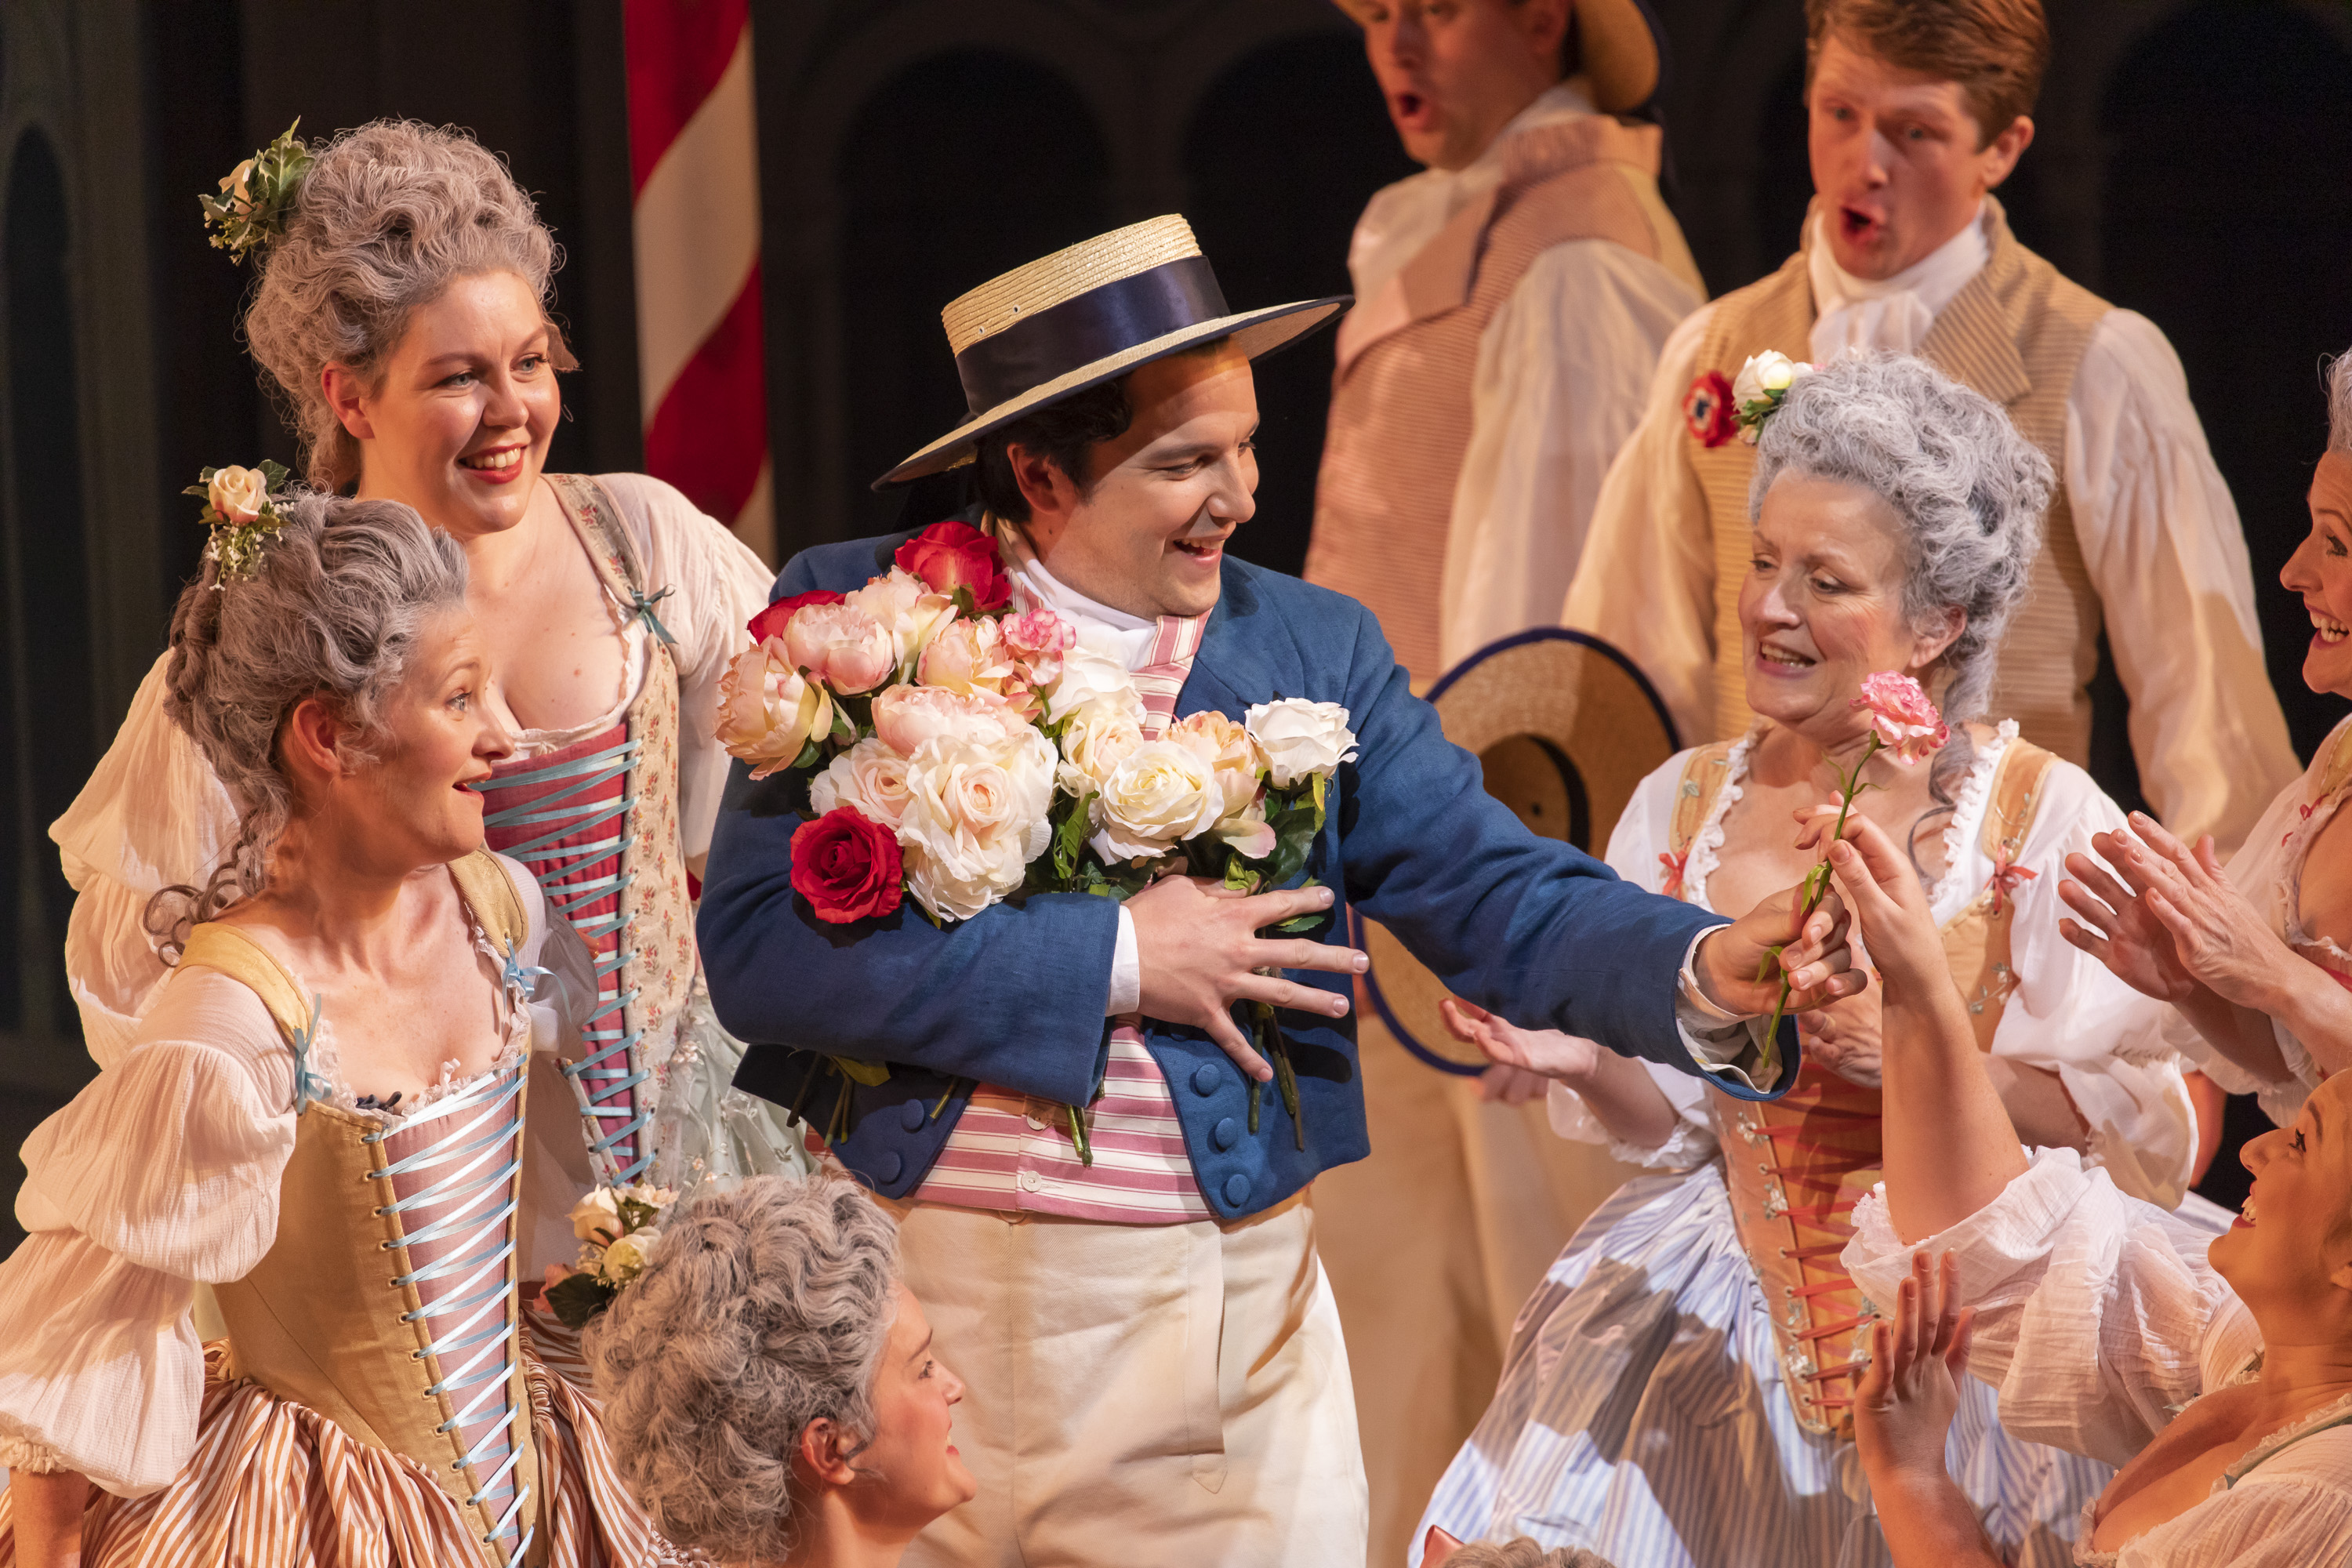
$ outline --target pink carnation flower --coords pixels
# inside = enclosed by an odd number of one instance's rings
[[[1895,761],[1907,767],[1946,744],[1949,729],[1933,702],[1915,679],[1893,671],[1880,671],[1864,678],[1861,696],[1852,700],[1852,708],[1869,711],[1872,724],[1885,747],[1892,752]]]

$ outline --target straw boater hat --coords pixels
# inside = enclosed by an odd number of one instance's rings
[[[1505,638],[1472,655],[1441,679],[1430,694],[1448,740],[1480,757],[1487,792],[1502,800],[1539,837],[1566,840],[1598,857],[1636,786],[1680,749],[1670,717],[1651,686],[1626,658],[1596,637],[1545,627]],[[1383,1023],[1413,1055],[1445,1072],[1474,1076],[1490,1065],[1476,1048],[1455,1040],[1445,1026],[1438,1005],[1448,994],[1437,978],[1381,926],[1358,915],[1357,945],[1370,954],[1367,996]]]
[[[1227,336],[1251,360],[1289,343],[1326,323],[1350,301],[1345,294],[1236,313],[1230,310],[1209,264],[1183,217],[1167,215],[1060,250],[991,280],[948,304],[941,315],[971,412],[966,423],[923,447],[874,482],[876,490],[969,462],[976,440],[1027,414],[1187,348]]]

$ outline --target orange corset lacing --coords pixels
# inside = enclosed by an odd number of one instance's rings
[[[1856,1284],[1839,1268],[1837,1260],[1854,1230],[1850,1219],[1855,1202],[1877,1183],[1882,1157],[1879,1091],[1853,1084],[1814,1065],[1805,1066],[1788,1097],[1772,1102],[1713,1101],[1736,1224],[1770,1310],[1785,1383],[1800,1420],[1808,1429],[1843,1437],[1852,1436],[1852,1383],[1865,1363],[1861,1335],[1874,1315]]]

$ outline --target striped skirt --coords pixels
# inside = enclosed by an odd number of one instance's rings
[[[468,1568],[485,1562],[473,1529],[421,1463],[359,1441],[324,1416],[247,1381],[222,1379],[224,1343],[207,1346],[207,1372],[195,1449],[178,1479],[162,1490],[131,1500],[98,1492],[84,1520],[82,1568]],[[623,1489],[594,1411],[570,1384],[527,1359],[526,1380],[545,1497],[535,1513],[550,1568],[622,1568],[700,1561],[665,1542]],[[13,1568],[16,1561],[11,1492],[0,1492],[0,1568]]]
[[[1801,1426],[1781,1379],[1767,1304],[1738,1237],[1720,1166],[1712,1163],[1691,1173],[1637,1177],[1587,1220],[1520,1311],[1495,1398],[1442,1480],[1412,1537],[1412,1565],[1432,1524],[1466,1541],[1531,1536],[1547,1546],[1585,1547],[1630,1568],[1886,1568],[1891,1563],[1853,1444],[1810,1434]],[[2065,1568],[2084,1510],[2114,1472],[2095,1461],[2011,1437],[1998,1426],[1995,1391],[1969,1378],[1948,1445],[1947,1462],[1996,1542],[2017,1568]]]

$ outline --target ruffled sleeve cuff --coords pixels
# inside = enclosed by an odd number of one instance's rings
[[[2049,1253],[2059,1230],[2080,1205],[2094,1180],[2075,1151],[2051,1148],[2038,1152],[2032,1164],[1986,1206],[1941,1233],[1907,1246],[1897,1237],[1887,1211],[1883,1184],[1859,1201],[1853,1214],[1855,1234],[1842,1257],[1842,1265],[1874,1301],[1892,1303],[1917,1250],[1955,1254],[1962,1301],[1976,1303],[1992,1296],[2023,1272],[2035,1271]]]
[[[0,1468],[14,1474],[47,1475],[70,1470],[72,1467],[54,1447],[29,1436],[16,1436],[0,1433]]]
[[[1672,1087],[1661,1082],[1677,1113],[1672,1132],[1663,1144],[1649,1148],[1620,1141],[1579,1095],[1556,1080],[1548,1087],[1547,1113],[1554,1133],[1570,1141],[1603,1146],[1612,1160],[1645,1170],[1686,1170],[1713,1159],[1719,1146],[1703,1114],[1674,1094]],[[1699,1080],[1682,1074],[1653,1074],[1654,1078],[1672,1077],[1705,1094]]]

